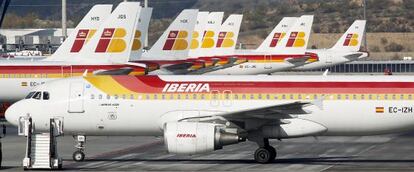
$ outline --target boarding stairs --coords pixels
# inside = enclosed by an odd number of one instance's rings
[[[39,133],[35,132],[35,127],[32,121],[32,117],[21,117],[19,120],[19,125],[18,130],[20,135],[27,137],[26,148],[26,154],[23,160],[23,165],[24,169],[61,169],[62,165],[62,159],[58,157],[57,150],[57,145],[56,138],[63,134],[63,120],[58,118],[54,118],[50,119],[50,128],[49,132],[43,133]]]

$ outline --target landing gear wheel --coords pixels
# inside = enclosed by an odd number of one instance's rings
[[[272,154],[270,150],[262,147],[259,148],[255,151],[254,158],[256,162],[263,163],[268,163],[271,159],[272,161],[271,157],[272,159]]]
[[[273,159],[274,161],[277,155],[277,152],[275,148],[271,146],[269,146],[265,148],[267,149],[271,152],[271,156],[269,162],[273,161]]]
[[[74,161],[75,161],[79,162],[84,160],[85,156],[85,154],[81,151],[77,150],[79,151],[76,151],[74,152],[72,157]]]

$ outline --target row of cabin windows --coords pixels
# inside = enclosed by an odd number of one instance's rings
[[[279,100],[306,99],[320,99],[322,98],[326,100],[381,100],[388,100],[405,99],[412,100],[414,95],[408,94],[374,94],[328,94],[324,95],[320,94],[261,94],[146,94],[140,95],[132,94],[128,95],[124,94],[120,95],[104,95],[100,94],[96,95],[91,93],[90,99],[128,99],[132,100],[137,99],[153,99],[158,100],[181,99],[199,99],[203,100],[208,98],[213,99],[236,100],[255,99],[264,100],[269,99]]]
[[[48,74],[0,74],[0,78],[48,78]]]

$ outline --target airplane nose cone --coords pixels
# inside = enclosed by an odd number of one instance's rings
[[[13,125],[17,126],[18,125],[18,121],[20,116],[24,116],[26,114],[19,114],[20,108],[20,103],[18,102],[16,103],[15,103],[8,108],[5,113],[5,117],[7,121]]]

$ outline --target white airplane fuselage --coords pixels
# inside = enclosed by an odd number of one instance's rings
[[[304,108],[311,113],[302,115],[297,115],[283,121],[303,120],[319,124],[327,130],[316,135],[367,135],[393,133],[405,131],[414,129],[414,114],[413,110],[414,98],[414,81],[411,77],[399,76],[388,77],[384,76],[327,76],[213,76],[144,76],[138,77],[128,76],[100,76],[87,79],[80,77],[52,81],[33,89],[37,91],[47,91],[50,95],[50,100],[25,99],[14,104],[6,111],[6,119],[16,126],[19,116],[31,116],[37,130],[49,130],[49,118],[58,117],[64,119],[64,130],[65,134],[101,135],[162,136],[164,123],[175,122],[185,118],[228,113],[299,101],[306,102],[321,101],[320,106],[313,105]],[[186,83],[185,86],[177,86],[171,89],[167,84]],[[147,90],[144,92],[129,92],[135,89]],[[125,87],[121,87],[118,82],[125,82]],[[294,126],[300,128],[305,126]],[[189,90],[193,92],[184,92]]]
[[[293,68],[290,70],[299,70],[297,71],[304,70],[311,70],[325,68],[331,67],[340,64],[342,64],[357,60],[364,58],[368,56],[368,52],[349,52],[336,50],[324,49],[318,49],[314,50],[310,49],[306,51],[308,52],[315,53],[319,57],[319,61],[318,61]],[[351,58],[345,58],[348,56],[354,56]]]

